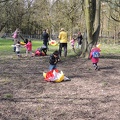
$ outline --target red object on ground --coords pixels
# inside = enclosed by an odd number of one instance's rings
[[[50,79],[54,77],[53,71],[56,70],[54,71],[59,72],[59,70],[58,69],[54,69],[54,70],[49,71],[46,73],[46,77],[45,80],[49,82],[52,81]]]

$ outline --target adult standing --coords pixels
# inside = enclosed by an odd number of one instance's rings
[[[82,44],[82,40],[83,38],[81,32],[78,32],[77,40],[78,44],[79,45],[76,47],[80,48],[78,47]]]
[[[60,58],[62,53],[62,48],[64,48],[64,57],[68,56],[67,55],[67,48],[68,36],[67,32],[65,32],[64,28],[61,28],[61,30],[58,37],[60,40],[59,48],[59,52]]]
[[[48,47],[49,35],[46,31],[46,28],[43,32],[42,37],[43,41],[43,45],[45,45],[48,50]]]

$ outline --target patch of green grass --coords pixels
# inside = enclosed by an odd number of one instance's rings
[[[12,44],[13,46],[13,40],[11,39],[1,39],[0,37],[0,55],[3,56],[3,57],[9,55],[7,56],[14,55],[16,54],[14,53],[13,50]],[[42,41],[38,40],[34,40],[32,41],[33,47],[33,51],[35,51],[38,47],[42,46]],[[25,51],[26,51],[24,47],[22,48],[21,49],[21,53],[25,53]],[[21,41],[23,41],[22,39]]]
[[[106,87],[108,84],[108,82],[103,82],[102,85],[104,87]]]
[[[11,56],[15,56],[15,53],[13,51],[13,47],[10,45],[13,45],[13,40],[11,39],[1,39],[0,37],[0,54],[2,57]],[[38,48],[39,48],[43,45],[43,41],[41,40],[32,40],[32,46],[33,44],[32,48],[33,52]],[[49,45],[48,48],[49,46],[49,51],[46,53],[51,54],[53,53],[53,51],[58,50],[59,46],[57,45],[58,46],[53,46]],[[73,55],[77,55],[72,51],[74,50],[71,50],[71,46],[69,45],[68,45],[68,54],[69,56]],[[22,48],[21,49],[21,53],[24,54],[25,54],[25,50],[26,51],[24,47]],[[22,39],[21,41],[23,41]]]
[[[1,57],[11,56],[15,56],[15,53],[13,51],[13,47],[10,45],[13,45],[13,40],[11,39],[4,39],[0,38],[0,53]],[[110,54],[120,54],[120,45],[114,44],[112,44],[108,45],[110,44],[101,43],[101,47],[100,50],[101,48],[101,52],[103,55]],[[42,46],[43,42],[42,40],[32,40],[33,48],[33,52],[38,48]],[[71,46],[69,42],[68,45],[68,54],[69,58],[71,56],[76,56],[76,52],[75,54],[74,52],[71,48]],[[49,48],[48,54],[51,54],[53,51],[58,50],[59,46],[52,46],[50,45],[48,46]],[[21,53],[24,54],[25,54],[25,48],[21,48]],[[78,49],[75,50],[78,52]],[[23,41],[22,39],[21,41]]]
[[[101,44],[101,53],[106,54],[120,54],[120,45],[114,44],[108,45],[110,44]]]
[[[6,94],[4,94],[4,98],[7,99],[12,99],[13,97],[13,95],[8,93]]]
[[[0,85],[2,85],[10,82],[9,78],[5,78],[0,80]]]

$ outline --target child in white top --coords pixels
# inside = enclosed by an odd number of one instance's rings
[[[16,53],[18,57],[21,57],[20,52],[21,46],[19,40],[15,46],[16,48]]]

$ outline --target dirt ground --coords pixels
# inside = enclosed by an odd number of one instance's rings
[[[44,57],[20,58],[20,59],[9,57],[9,59],[4,59],[0,58],[0,120],[120,120],[120,56],[113,56],[109,56],[100,58],[99,67],[100,65],[100,71],[96,71],[94,70],[90,60],[86,60],[81,58],[75,57],[67,58],[62,60],[58,65],[58,69],[63,71],[63,72],[67,77],[71,78],[71,81],[56,83],[46,82],[44,79],[42,73],[48,71],[49,62],[48,64],[48,56]]]

